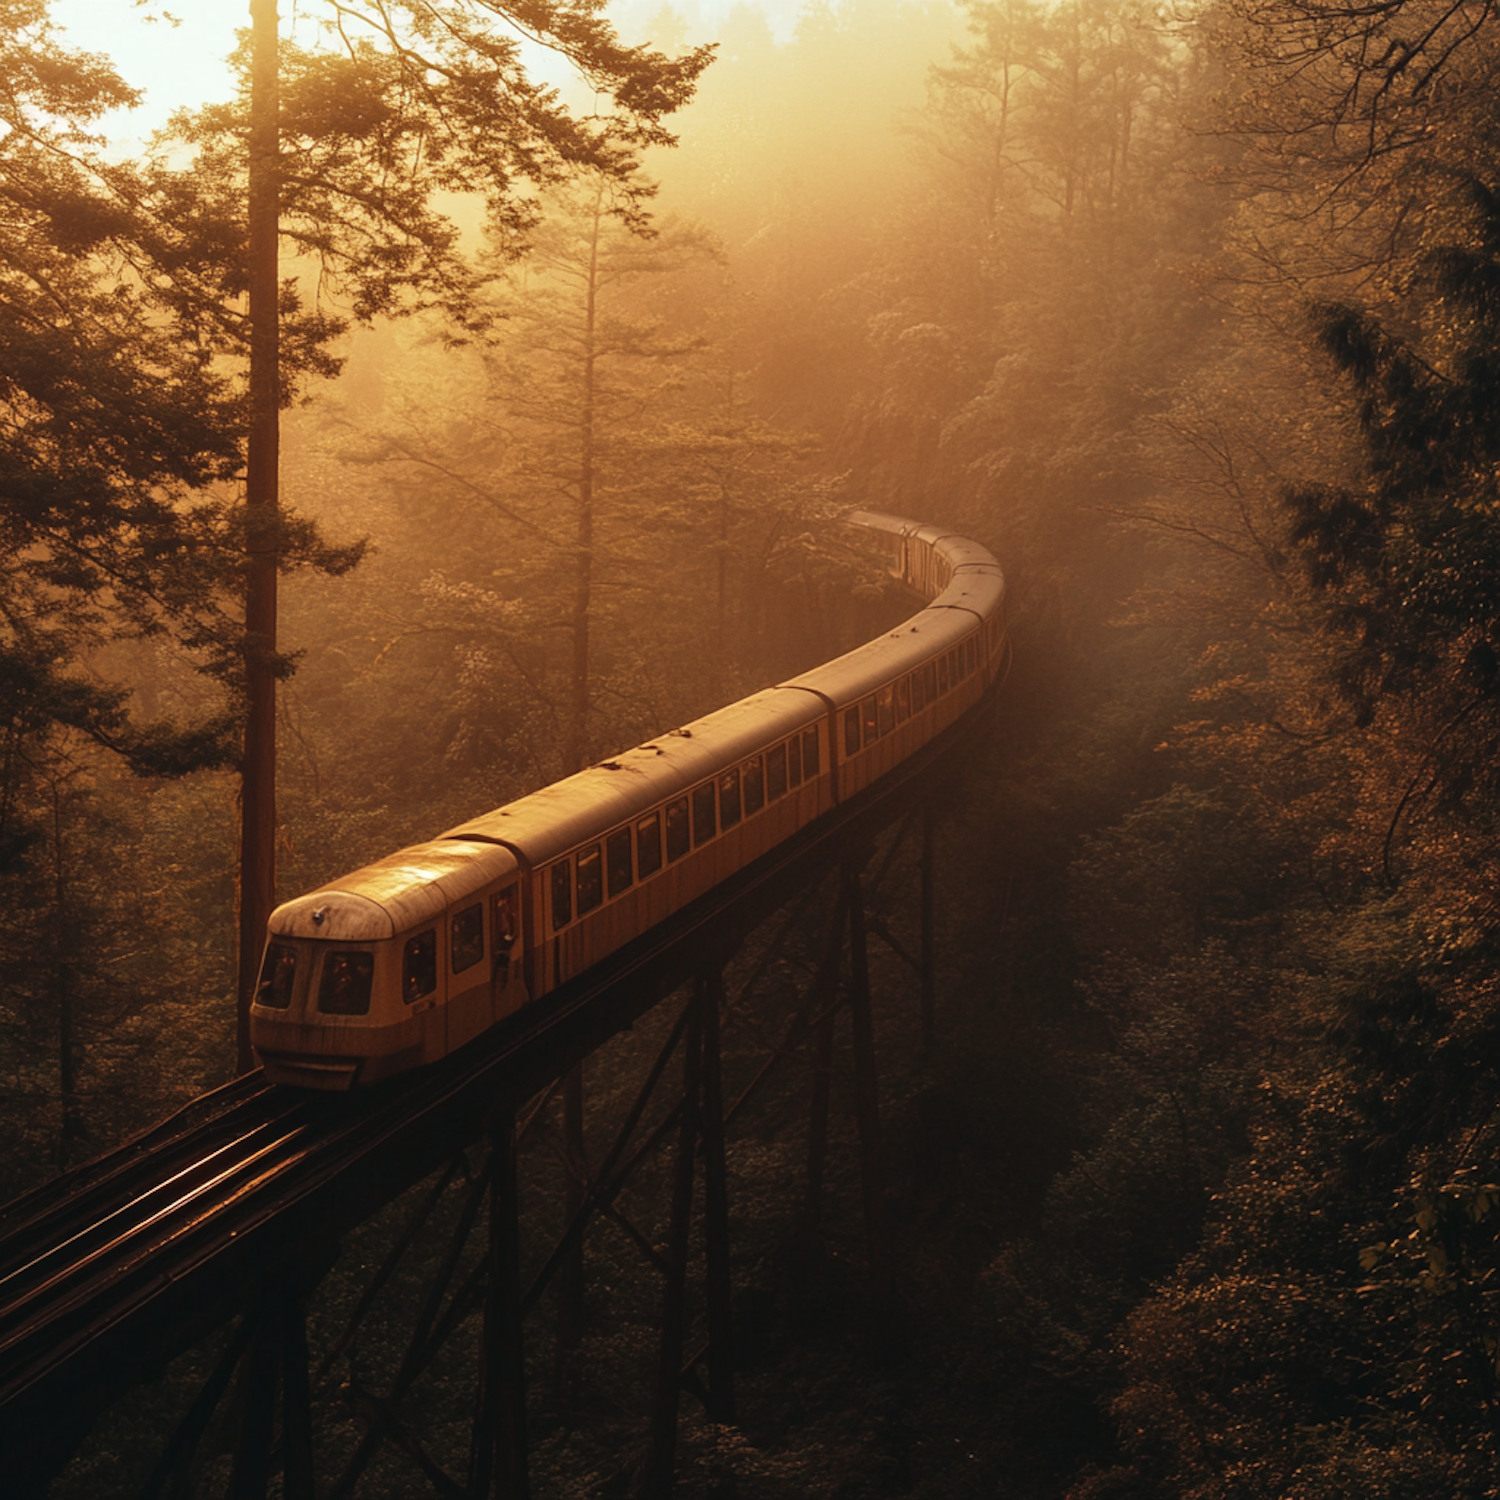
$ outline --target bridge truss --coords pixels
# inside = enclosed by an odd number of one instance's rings
[[[877,1336],[895,1326],[895,1284],[886,1211],[868,949],[872,935],[915,976],[924,1042],[935,1026],[932,803],[983,707],[894,773],[610,960],[441,1063],[360,1094],[312,1097],[270,1088],[254,1073],[200,1099],[138,1140],[0,1211],[0,1438],[10,1495],[43,1496],[70,1461],[85,1465],[116,1419],[165,1434],[147,1469],[128,1481],[143,1499],[208,1493],[332,1500],[424,1485],[437,1496],[528,1496],[541,1344],[552,1348],[549,1407],[567,1418],[580,1367],[602,1358],[620,1361],[638,1388],[635,1439],[625,1438],[632,1490],[649,1500],[672,1493],[681,1403],[719,1427],[736,1420],[728,1141],[766,1096],[806,1112],[795,1237],[809,1250],[820,1238],[839,1028],[848,1027],[869,1304]],[[607,1234],[655,1276],[650,1335],[630,1358],[592,1344],[584,1256]],[[635,1083],[612,1103],[595,1098],[584,1142],[584,1062],[607,1046],[635,1054]],[[558,1232],[550,1245],[538,1244],[528,1198],[549,1200]],[[370,1362],[374,1348],[401,1350],[392,1367]],[[155,1391],[151,1421],[140,1418],[141,1390]],[[893,888],[916,910],[891,914]]]

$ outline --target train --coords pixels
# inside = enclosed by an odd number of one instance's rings
[[[1008,650],[1004,575],[992,554],[971,539],[900,517],[859,510],[844,519],[886,547],[891,573],[929,603],[904,623],[833,661],[752,695],[280,905],[272,913],[250,1017],[250,1041],[268,1082],[305,1090],[350,1090],[436,1061],[586,970],[886,775],[978,703],[1002,671]]]

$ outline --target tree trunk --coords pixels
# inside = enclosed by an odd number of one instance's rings
[[[56,1160],[59,1169],[71,1165],[76,1147],[84,1132],[78,1086],[72,963],[69,956],[74,936],[70,931],[69,907],[64,846],[61,791],[55,780],[52,787],[54,856],[54,902],[50,985],[57,1022],[59,1085],[61,1118]]]
[[[275,889],[275,670],[279,528],[278,478],[280,389],[278,295],[279,180],[277,0],[251,0],[252,70],[249,158],[249,225],[250,415],[246,484],[246,578],[245,623],[246,718],[241,787],[241,835],[237,1068],[243,1073],[254,1065],[249,1042],[249,1012]]]
[[[588,722],[591,704],[591,675],[590,646],[596,441],[597,303],[603,211],[603,188],[601,184],[594,206],[585,292],[581,401],[579,425],[579,468],[572,621],[573,653],[571,676],[570,709],[565,771],[571,773],[583,769],[589,758]]]

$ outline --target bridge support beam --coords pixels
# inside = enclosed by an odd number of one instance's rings
[[[491,1165],[487,1265],[488,1284],[483,1315],[479,1401],[471,1452],[469,1493],[474,1500],[525,1500],[529,1493],[525,1369],[521,1300],[515,1115],[511,1109],[499,1113],[490,1126]]]
[[[802,1220],[803,1244],[809,1256],[816,1251],[821,1227],[822,1188],[826,1157],[833,1062],[834,1024],[838,998],[847,911],[847,882],[840,883],[825,950],[814,984],[810,1012],[817,1017],[814,1025],[813,1086],[808,1128],[806,1186]]]
[[[661,1322],[657,1384],[652,1411],[647,1458],[641,1492],[642,1500],[667,1500],[673,1489],[677,1418],[681,1392],[686,1301],[686,1279],[699,1121],[702,1051],[701,1002],[690,1005],[683,1050],[684,1090],[667,1241],[667,1271]]]
[[[563,1144],[568,1170],[566,1202],[566,1222],[570,1224],[583,1208],[587,1197],[588,1177],[586,1162],[584,1128],[584,1065],[581,1059],[569,1069],[564,1082],[562,1107],[563,1119]],[[559,1365],[577,1348],[583,1334],[585,1280],[583,1238],[579,1236],[570,1242],[566,1256],[559,1270],[557,1306],[557,1334]]]
[[[850,1002],[853,1037],[855,1100],[860,1147],[861,1181],[868,1257],[882,1334],[888,1330],[894,1309],[893,1281],[885,1199],[885,1178],[880,1123],[862,877],[857,866],[849,864],[845,871],[850,953]]]
[[[922,1036],[924,1049],[930,1052],[935,1042],[936,1030],[935,929],[934,851],[935,839],[935,816],[931,800],[923,803],[921,818],[920,897],[920,965]]]
[[[699,980],[698,997],[702,1028],[702,1126],[704,1169],[704,1202],[708,1343],[707,1415],[716,1423],[732,1423],[735,1419],[732,1287],[720,1029],[724,990],[722,970],[715,965]]]
[[[143,1493],[155,1495],[169,1479],[181,1480],[240,1353],[240,1416],[228,1493],[231,1500],[264,1500],[272,1474],[280,1467],[284,1500],[313,1500],[314,1485],[312,1430],[305,1315],[296,1287],[290,1279],[277,1279],[262,1292],[258,1305],[231,1346],[230,1354],[210,1379]],[[281,1419],[279,1434],[276,1425],[278,1388]]]
[[[281,1447],[284,1500],[315,1500],[314,1453],[309,1365],[305,1309],[294,1288],[286,1287],[280,1299],[282,1411]]]

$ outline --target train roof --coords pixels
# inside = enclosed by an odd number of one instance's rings
[[[998,612],[1005,600],[1005,579],[997,565],[967,564],[956,571],[948,586],[932,602],[928,609],[958,609],[985,619]]]
[[[794,733],[821,718],[826,709],[813,694],[770,687],[506,805],[467,821],[440,836],[445,839],[485,839],[509,844],[535,867],[645,811],[760,749],[767,741]]]
[[[848,523],[861,529],[881,532],[926,543],[939,552],[956,570],[969,566],[989,567],[999,571],[998,562],[989,550],[970,538],[944,527],[921,523],[891,514],[861,510],[852,512],[845,518]]]
[[[273,935],[340,941],[369,942],[382,940],[432,921],[446,909],[520,868],[513,852],[493,843],[447,839],[410,846],[275,908],[268,927]]]
[[[954,582],[935,603],[883,635],[782,685],[818,693],[839,710],[854,704],[904,671],[910,670],[953,647],[976,627],[978,610],[968,601],[979,592]]]

